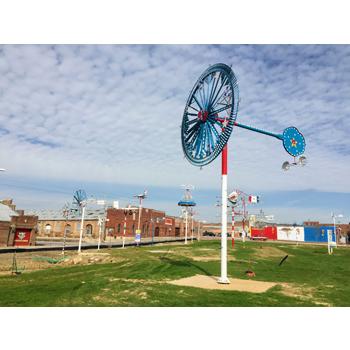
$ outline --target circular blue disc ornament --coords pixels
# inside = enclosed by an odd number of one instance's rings
[[[231,134],[238,111],[239,91],[236,77],[230,66],[219,63],[209,67],[199,78],[191,91],[185,107],[181,129],[182,148],[185,156],[191,164],[198,166],[203,166],[208,164],[214,160],[219,155],[226,144]]]
[[[304,137],[298,129],[294,127],[289,127],[284,130],[282,135],[283,137],[283,145],[286,151],[291,155],[295,157],[300,155],[304,153],[306,144],[305,141]]]

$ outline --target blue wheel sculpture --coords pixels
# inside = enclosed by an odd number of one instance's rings
[[[283,145],[286,151],[291,155],[295,157],[300,155],[304,153],[306,144],[305,145],[305,141],[304,137],[297,128],[293,127],[287,127],[283,132]]]
[[[211,66],[202,74],[194,86],[187,101],[183,116],[181,131],[182,145],[185,156],[191,164],[198,166],[203,166],[209,164],[219,155],[229,139],[238,113],[239,97],[239,91],[236,77],[230,66],[220,63]]]

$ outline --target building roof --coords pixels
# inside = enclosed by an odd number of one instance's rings
[[[17,213],[8,206],[0,203],[0,221],[11,221],[11,216],[18,216],[18,213]]]
[[[53,220],[51,221],[58,220],[56,221],[65,220],[67,219],[63,216],[63,211],[61,210],[54,210],[45,209],[41,210],[29,210],[27,211],[27,215],[34,215],[38,216],[38,220]],[[87,220],[98,220],[99,217],[104,217],[105,215],[105,211],[102,207],[98,209],[86,209],[85,212],[84,219]],[[68,220],[80,220],[82,215],[78,212],[73,212],[69,214]]]

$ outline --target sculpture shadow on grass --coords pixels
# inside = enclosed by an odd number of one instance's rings
[[[215,280],[217,280],[216,279],[211,272],[210,272],[204,268],[194,263],[190,260],[182,260],[172,259],[165,256],[162,256],[158,258],[163,262],[172,265],[172,266],[189,268],[193,268],[193,267],[200,271],[200,273],[205,274],[205,275],[210,277]]]

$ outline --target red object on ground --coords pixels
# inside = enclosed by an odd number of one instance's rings
[[[28,246],[30,243],[31,234],[31,230],[29,229],[16,229],[14,241],[14,246]]]

